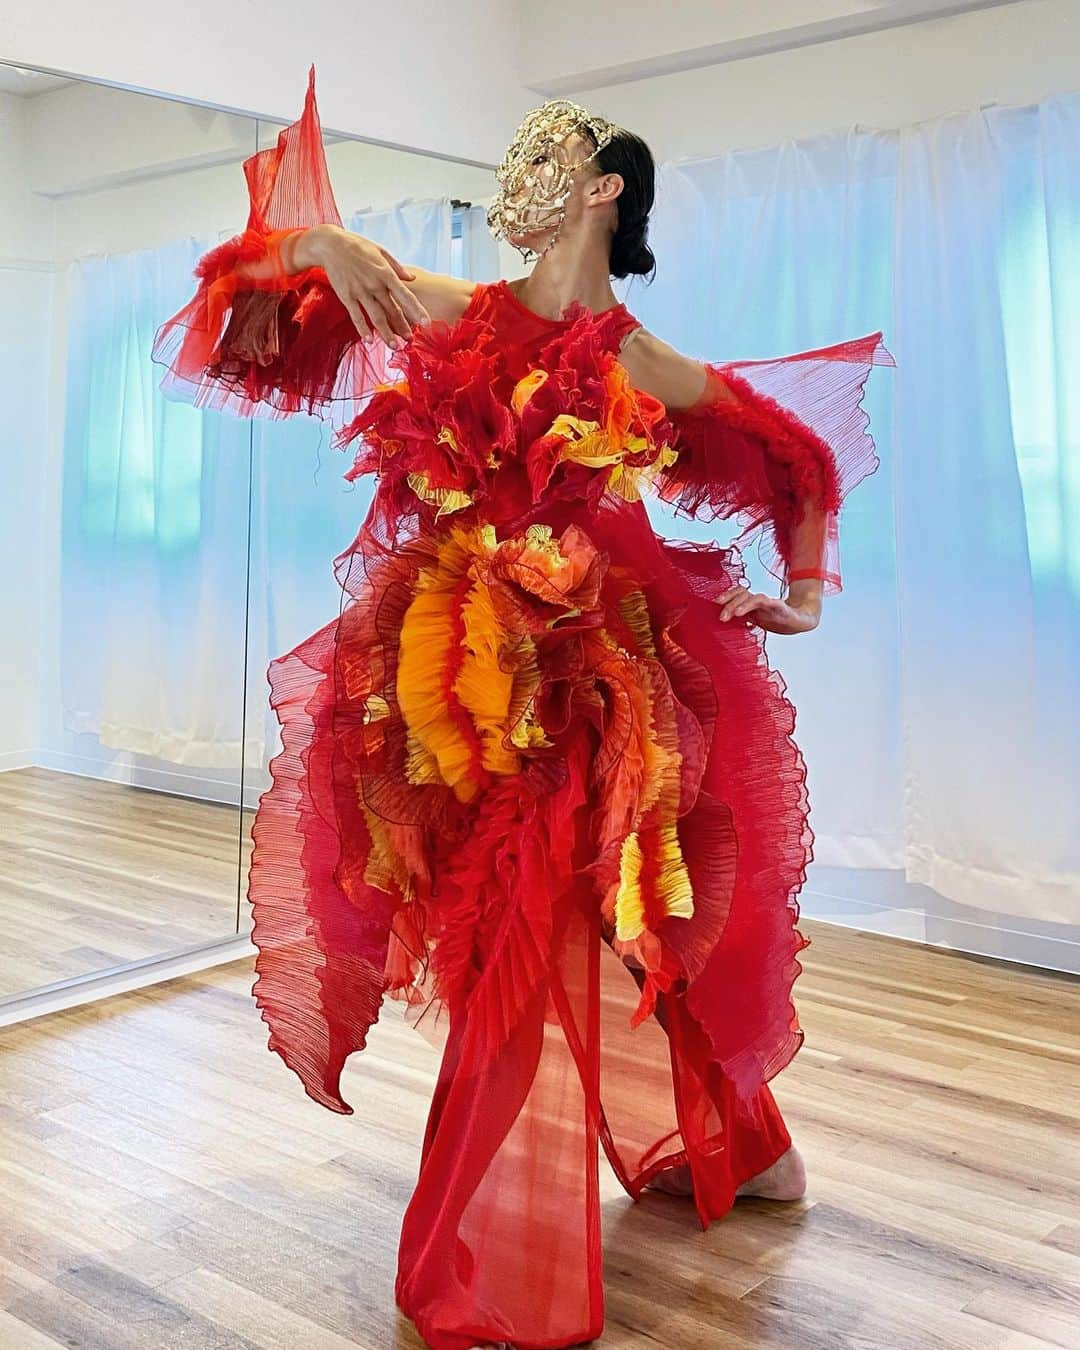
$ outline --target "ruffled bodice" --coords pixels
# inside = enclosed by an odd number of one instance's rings
[[[506,279],[477,283],[463,316],[467,320],[477,320],[491,325],[497,336],[505,369],[515,378],[520,378],[536,364],[539,354],[551,339],[567,331],[584,311],[582,306],[572,303],[559,319],[543,316],[528,308],[516,295]],[[605,349],[617,355],[630,332],[643,325],[620,301],[608,310],[592,315]]]
[[[411,532],[477,524],[497,526],[504,531],[523,529],[559,503],[574,503],[576,517],[587,520],[605,498],[608,510],[621,503],[639,503],[646,484],[673,459],[672,432],[662,402],[633,387],[617,355],[627,334],[640,324],[621,303],[595,315],[574,301],[559,320],[537,315],[515,297],[505,280],[478,284],[459,320],[415,328],[404,349],[389,359],[401,378],[380,384],[362,409],[335,437],[337,447],[357,446],[349,479],[373,472],[378,481],[371,525],[373,535],[391,544]]]

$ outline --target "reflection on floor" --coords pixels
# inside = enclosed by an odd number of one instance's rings
[[[20,994],[50,983],[226,937],[237,930],[239,808],[41,768],[0,772],[0,997]]]
[[[607,1304],[602,1350],[859,1347],[863,1350],[1021,1350],[1080,1345],[1080,1151],[1074,1146],[1080,1115],[1080,986],[1068,979],[804,921],[812,940],[798,988],[807,1044],[772,1087],[807,1163],[810,1191],[794,1204],[742,1198],[726,1218],[702,1233],[688,1201],[653,1193],[634,1206],[602,1164]],[[313,1350],[418,1350],[422,1342],[393,1308],[393,1281],[400,1216],[413,1184],[438,1054],[391,1006],[346,1072],[345,1091],[356,1117],[336,1116],[315,1105],[266,1044],[247,960],[0,1031],[6,1101],[0,1113],[0,1177],[6,1204],[0,1243],[0,1344],[24,1347],[304,1347]]]

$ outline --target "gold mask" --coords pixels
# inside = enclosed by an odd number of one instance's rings
[[[617,125],[587,112],[582,106],[565,99],[552,99],[526,115],[497,168],[498,189],[487,211],[487,221],[493,237],[507,239],[512,234],[545,230],[555,226],[555,232],[541,251],[510,241],[527,261],[530,255],[541,257],[558,239],[565,216],[565,204],[570,193],[574,173],[588,163],[606,146],[619,130]],[[571,162],[558,153],[558,148],[575,132],[590,135],[596,148],[582,159]]]

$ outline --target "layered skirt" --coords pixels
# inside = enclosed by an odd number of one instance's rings
[[[737,552],[660,540],[639,502],[588,514],[565,502],[507,533],[490,526],[446,527],[387,547],[369,521],[335,564],[344,602],[339,616],[269,668],[283,742],[256,817],[250,887],[257,955],[255,993],[275,1049],[317,1102],[347,1113],[339,1076],[348,1054],[363,1047],[387,995],[402,1002],[407,1019],[438,1042],[442,1056],[415,1189],[402,1224],[396,1298],[434,1350],[464,1350],[484,1339],[521,1347],[568,1346],[598,1336],[604,1323],[598,1165],[600,1147],[632,1198],[661,1170],[687,1162],[701,1226],[727,1214],[739,1185],[783,1155],[791,1140],[767,1084],[803,1042],[791,995],[806,937],[797,930],[798,895],[812,851],[803,757],[792,739],[794,710],[765,656],[762,632],[743,619],[721,622],[714,600],[744,578]]]

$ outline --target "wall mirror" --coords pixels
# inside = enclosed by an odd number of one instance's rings
[[[243,159],[274,141],[282,124],[0,63],[0,387],[5,395],[5,484],[0,504],[0,547],[7,584],[0,589],[0,890],[0,1018],[59,992],[72,1001],[121,972],[147,980],[242,953],[249,924],[246,891],[249,825],[280,742],[266,684],[266,664],[336,615],[340,599],[331,564],[359,528],[371,489],[343,481],[347,462],[319,420],[247,421],[167,400],[157,387],[162,371],[149,358],[154,332],[193,292],[192,268],[204,251],[243,228],[248,213]],[[378,239],[404,260],[481,280],[514,270],[485,230],[484,207],[494,185],[492,169],[327,135],[329,166],[345,226]]]

